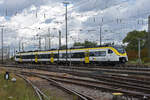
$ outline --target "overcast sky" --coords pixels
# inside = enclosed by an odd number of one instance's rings
[[[69,3],[68,8],[68,39],[70,47],[74,42],[82,42],[86,40],[93,41],[97,42],[99,45],[99,27],[102,26],[102,43],[114,42],[117,44],[121,42],[124,37],[126,36],[129,31],[135,30],[147,30],[147,18],[150,13],[149,8],[150,0],[68,0]],[[11,48],[18,48],[19,44],[19,41],[24,44],[24,50],[34,50],[38,48],[38,36],[42,37],[41,41],[43,50],[45,46],[45,38],[46,40],[46,46],[48,49],[48,42],[49,34],[48,29],[49,27],[51,38],[51,48],[58,47],[58,30],[61,30],[62,34],[62,44],[65,44],[65,6],[62,2],[66,0],[0,0],[0,21],[1,25],[0,26],[4,26],[4,46],[11,46]]]

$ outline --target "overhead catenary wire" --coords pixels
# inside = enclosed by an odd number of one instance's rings
[[[131,24],[136,22],[135,26],[136,25],[137,26],[131,29],[138,29],[138,27],[141,27],[143,25],[147,25],[146,21],[141,20],[143,21],[141,21],[137,18],[139,18],[138,15],[137,13],[136,15],[127,17],[128,18],[120,18],[120,21],[123,22],[127,23],[128,24],[133,25]],[[104,20],[104,25],[111,24],[113,24],[115,22],[117,22],[118,23],[118,27],[120,25],[122,25],[122,28],[119,29],[121,29],[125,28],[122,24],[124,23],[119,23],[119,18],[118,21],[118,22],[117,21],[117,17],[116,19],[105,21]],[[150,13],[150,12],[146,11],[145,10],[142,14],[142,15],[146,15],[145,16]],[[81,3],[86,4],[83,2],[88,2],[85,0],[78,3]],[[115,32],[117,32],[119,28],[118,29],[116,28],[112,29],[117,31]],[[84,17],[84,14],[81,16],[79,17]],[[9,9],[7,9],[7,13],[8,13]],[[93,19],[96,21],[96,18]],[[94,15],[90,15],[88,16],[92,16]],[[127,29],[129,27],[126,26]],[[94,28],[97,26],[92,27]],[[110,9],[108,8],[107,8],[105,9]],[[5,15],[10,15],[8,14]],[[44,17],[44,14],[43,15]]]

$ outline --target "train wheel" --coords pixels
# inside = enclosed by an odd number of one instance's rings
[[[126,63],[126,59],[124,58],[122,58],[121,61],[122,64],[125,64]]]

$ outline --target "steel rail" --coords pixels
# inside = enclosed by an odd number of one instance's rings
[[[54,85],[61,88],[70,93],[73,94],[77,95],[81,100],[95,100],[93,98],[86,95],[82,93],[80,93],[74,90],[72,90],[68,88],[63,85],[52,79],[47,78],[43,76],[32,74],[34,73],[30,74],[32,73],[20,73],[23,74],[28,74],[29,76],[29,74],[40,78],[45,79],[49,81]]]
[[[89,87],[98,89],[108,92],[108,91],[111,92],[118,92],[126,94],[124,95],[132,96],[138,98],[136,97],[141,98],[145,96],[150,97],[150,95],[149,94],[145,94],[144,92],[144,94],[140,92],[131,91],[120,89],[116,89],[109,87],[110,88],[106,87],[93,85],[85,84],[87,83],[83,84],[76,82],[61,80],[60,79],[59,81],[71,83],[74,84],[72,83],[79,85],[81,85]],[[48,79],[54,80],[55,79],[51,78],[47,78]],[[36,74],[30,73],[28,73],[34,75]],[[44,75],[45,79],[46,77]],[[55,80],[56,81],[57,81],[59,80]]]
[[[127,70],[126,70],[123,68],[116,67],[112,68],[114,67],[109,68],[105,67],[106,68],[98,68],[94,69],[96,68],[92,68],[78,67],[72,67],[68,66],[70,67],[63,66],[55,67],[57,66],[53,67],[52,67],[48,65],[49,66],[45,65],[30,65],[31,70],[33,68],[37,68],[37,69],[45,67],[43,68],[47,69],[51,69],[49,68],[55,69],[53,68],[68,70],[68,69],[72,70],[76,70],[74,69],[78,70],[82,71],[80,70],[87,71],[100,72],[105,73],[103,72],[114,73],[126,74],[139,75],[150,75],[150,70],[147,70],[147,72],[145,68],[144,71],[142,69],[136,70],[136,69],[131,71]],[[16,65],[16,67],[18,67],[23,68],[21,67],[26,68],[29,66],[27,65]],[[146,68],[149,69],[150,69],[150,68]]]
[[[139,91],[147,91],[147,93],[150,93],[150,86],[149,85],[145,85],[143,84],[144,82],[142,84],[138,84],[129,82],[124,82],[116,80],[113,80],[112,77],[108,77],[103,75],[104,76],[95,76],[98,78],[95,78],[102,81],[91,80],[83,79],[82,79],[67,77],[53,75],[47,74],[38,73],[32,72],[30,73],[41,75],[52,77],[55,77],[63,79],[67,79],[80,81],[93,83],[96,84],[106,84],[104,85],[108,84],[106,85],[112,85],[118,87],[119,87],[119,86],[128,88],[133,89],[139,89]],[[109,82],[104,82],[104,80],[108,81]],[[124,80],[127,81],[129,80]],[[123,85],[124,84],[126,85]]]
[[[141,67],[139,64],[139,67],[132,67],[128,65],[120,66],[97,66],[95,67],[94,65],[84,66],[68,66],[70,67],[66,66],[59,65],[59,67],[64,68],[78,69],[83,70],[94,70],[92,71],[103,69],[113,69],[124,70],[128,70],[143,71],[150,71],[150,67]],[[9,66],[7,67],[12,66],[16,66],[20,65],[25,67],[26,66],[30,66],[39,67],[37,66],[42,67],[44,67],[42,66],[47,67],[52,67],[52,68],[56,65],[39,65],[31,64],[27,65],[21,64],[10,65],[6,64],[5,66]]]
[[[52,69],[48,68],[50,69],[39,67],[37,67],[35,68],[48,71],[61,72],[65,73],[63,72],[75,75],[86,76],[86,77],[90,75],[91,74],[84,73],[79,72],[81,73],[78,72],[72,71],[62,70],[57,70],[59,69],[55,70],[57,69]],[[131,95],[132,94],[133,97],[133,95],[136,96],[137,95],[141,97],[141,96],[145,96],[150,97],[150,95],[148,94],[142,94],[137,92],[129,91],[122,91],[122,93],[127,93],[125,94]],[[30,68],[33,68],[31,65]],[[98,77],[93,77],[93,76],[91,77],[96,78]],[[22,68],[24,67],[19,67]],[[25,68],[27,68],[26,66]],[[110,90],[112,90],[111,88]],[[114,89],[113,91],[115,91]],[[103,89],[103,88],[102,87],[102,89]],[[109,90],[109,89],[108,88],[108,90]],[[118,90],[118,92],[119,92],[119,91]],[[120,92],[121,92],[121,91],[120,90]],[[132,92],[132,93],[131,93],[131,92]]]
[[[111,76],[109,76],[107,75],[107,77],[110,77],[110,78],[115,78],[115,79],[118,79],[124,81],[124,80],[128,80],[129,81],[130,80],[131,82],[137,82],[142,84],[143,83],[149,85],[150,83],[149,81],[147,81],[148,79],[146,78],[146,80],[137,80],[133,78],[130,78],[128,76],[115,75],[113,73],[111,73]],[[28,69],[41,69],[41,70],[48,70],[51,71],[52,70],[54,71],[54,69],[56,70],[58,70],[58,69],[60,70],[59,68],[50,68],[45,66],[45,67],[43,66],[43,67],[39,67],[37,66],[38,67],[30,66],[30,67],[21,67],[21,66],[16,66],[17,68],[28,68]],[[103,73],[103,74],[95,74],[95,77],[96,75],[99,75],[99,76],[106,77],[106,75]],[[67,72],[68,71],[68,68],[67,71],[62,69],[61,69],[62,71]],[[70,70],[70,73],[73,70],[74,71],[73,69],[69,69]],[[121,74],[124,74],[122,72],[120,72]],[[138,74],[139,75],[139,73],[136,74],[136,75]],[[144,73],[141,74],[144,75]],[[61,71],[59,71],[60,73]],[[147,73],[150,74],[150,73]],[[8,67],[8,66],[7,66]],[[9,67],[10,67],[10,66]],[[14,67],[14,66],[13,66]],[[98,71],[97,71],[98,72]],[[94,72],[93,72],[94,73]],[[96,73],[96,72],[95,72]],[[119,72],[118,72],[119,73]],[[128,74],[128,73],[127,73]],[[119,77],[118,77],[119,76]],[[121,77],[121,78],[120,78]]]
[[[26,82],[30,84],[35,91],[38,96],[40,100],[45,100],[44,98],[46,98],[46,100],[47,100],[51,100],[38,88],[30,81],[22,75],[14,73],[16,74],[16,75],[24,79]]]

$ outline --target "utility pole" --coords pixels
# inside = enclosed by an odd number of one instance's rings
[[[99,32],[100,30],[100,47],[102,44],[102,29],[103,21],[103,17],[101,20],[100,28]]]
[[[19,40],[19,53],[21,50],[21,40]]]
[[[8,58],[7,59],[11,58],[10,57],[10,46],[8,46],[8,52],[7,50]]]
[[[24,43],[22,41],[22,51],[24,51]]]
[[[148,45],[147,44],[148,50],[148,56],[150,59],[150,15],[148,18],[148,35],[147,39]]]
[[[140,41],[142,40],[138,39],[138,63],[141,64],[141,48]]]
[[[61,31],[59,29],[59,50],[61,47]]]
[[[67,34],[68,34],[67,31],[68,31],[67,26],[67,5],[70,3],[68,2],[62,2],[65,4],[66,8],[65,20],[66,24],[66,63],[67,65],[68,53],[68,47]]]
[[[46,49],[46,35],[45,37],[45,51]]]
[[[49,38],[49,51],[51,48],[51,39],[50,32],[50,28],[48,28]]]
[[[16,48],[14,46],[14,57],[15,59],[16,52]]]
[[[41,37],[39,35],[39,50],[41,50]]]
[[[61,48],[61,31],[59,29],[59,42],[58,55],[58,63],[59,61],[59,52]]]
[[[1,30],[1,35],[2,45],[1,43],[2,47],[2,51],[1,54],[2,52],[1,57],[2,57],[1,60],[3,65],[3,27]]]
[[[102,31],[102,26],[100,24],[100,46],[103,44],[101,43],[102,41],[101,35]]]

